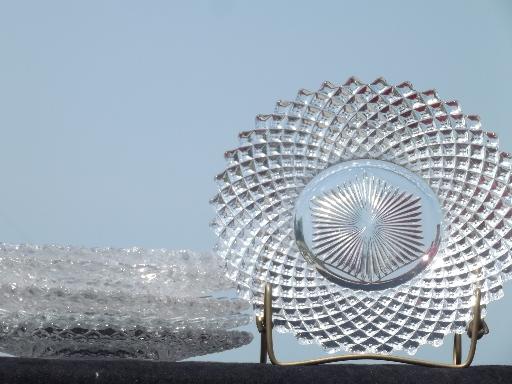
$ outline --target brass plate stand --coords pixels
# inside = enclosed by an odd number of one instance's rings
[[[454,334],[453,359],[452,363],[437,362],[392,355],[385,355],[368,353],[362,354],[349,354],[332,356],[300,361],[284,362],[277,359],[274,350],[272,330],[273,325],[272,318],[272,286],[268,282],[265,286],[264,299],[264,307],[263,316],[257,316],[256,321],[257,327],[261,337],[260,356],[260,363],[266,363],[268,357],[271,363],[275,365],[288,366],[311,365],[330,363],[353,360],[379,360],[403,363],[429,367],[450,368],[465,368],[470,366],[474,358],[476,351],[477,342],[484,334],[488,333],[488,328],[481,316],[481,293],[478,288],[475,293],[475,303],[473,309],[473,319],[468,325],[467,333],[471,340],[467,358],[462,363],[462,345],[461,334]]]

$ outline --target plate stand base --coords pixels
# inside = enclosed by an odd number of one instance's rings
[[[374,354],[370,353],[358,354],[348,354],[324,357],[308,360],[284,362],[277,359],[274,349],[272,329],[273,325],[272,318],[272,286],[268,282],[265,286],[264,297],[264,305],[263,316],[256,316],[256,324],[261,337],[260,354],[260,363],[266,363],[268,358],[273,365],[290,366],[314,365],[354,360],[377,360],[403,363],[428,367],[447,368],[465,368],[470,366],[474,358],[478,341],[483,335],[488,333],[488,328],[481,316],[481,293],[478,288],[475,292],[475,303],[473,309],[473,320],[468,324],[467,333],[471,340],[468,353],[466,359],[462,362],[462,339],[461,334],[454,334],[453,358],[451,363],[438,362],[391,355]]]

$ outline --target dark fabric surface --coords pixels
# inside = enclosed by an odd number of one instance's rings
[[[436,384],[449,383],[474,383],[485,384],[512,383],[512,366],[476,366],[466,369],[433,369],[402,365],[353,365],[347,364],[301,367],[280,367],[256,364],[228,363],[179,362],[178,363],[125,360],[54,360],[19,358],[0,358],[0,383],[5,384],[24,383],[65,384],[78,383],[135,383],[139,384],[154,383],[299,383],[348,383],[367,384],[382,383],[432,383]]]

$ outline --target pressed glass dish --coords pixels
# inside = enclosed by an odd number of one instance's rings
[[[478,116],[464,115],[456,101],[442,101],[434,90],[418,92],[407,82],[394,86],[379,78],[368,85],[351,77],[343,86],[325,82],[317,92],[300,90],[294,101],[278,101],[273,114],[257,116],[255,129],[241,133],[239,148],[226,152],[227,168],[216,177],[219,193],[211,200],[218,214],[211,225],[218,236],[216,251],[228,264],[228,276],[238,284],[241,295],[252,301],[257,315],[262,311],[264,283],[269,282],[273,288],[274,324],[279,331],[291,331],[304,343],[317,342],[330,351],[387,353],[403,349],[413,355],[421,344],[440,345],[448,333],[462,333],[470,320],[475,288],[481,289],[483,306],[503,296],[502,283],[512,276],[511,243],[511,154],[499,151],[497,135],[482,130]]]
[[[233,329],[246,323],[251,319],[246,312],[248,305],[247,301],[226,297],[233,284],[225,278],[222,262],[213,254],[181,250],[130,248],[124,249],[67,247],[52,245],[45,246],[0,244],[0,352],[17,356],[59,358],[129,358],[167,360],[173,361],[239,347],[249,343],[253,337],[247,332]]]

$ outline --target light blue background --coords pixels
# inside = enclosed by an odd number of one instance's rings
[[[242,2],[220,1],[179,2],[163,1],[0,1],[0,239],[7,242],[52,243],[91,246],[129,246],[210,249],[215,241],[207,225],[214,214],[207,201],[215,192],[213,176],[224,167],[223,152],[236,146],[238,131],[252,129],[255,114],[271,112],[276,99],[292,99],[299,88],[315,89],[325,80],[341,83],[352,74],[368,82],[381,75],[394,84],[408,79],[420,90],[435,87],[444,99],[458,98],[466,114],[480,114],[485,128],[499,133],[502,149],[512,151],[510,115],[512,80],[512,3],[505,1],[460,1]],[[488,321],[492,333],[483,340],[476,360],[480,363],[512,363],[512,283],[507,284],[504,300],[490,305]],[[278,352],[289,357],[311,357],[321,352],[320,348],[300,346],[289,335],[278,339]],[[256,361],[257,342],[245,348],[205,358],[221,360]],[[450,345],[441,348],[423,347],[419,357],[450,358]]]

